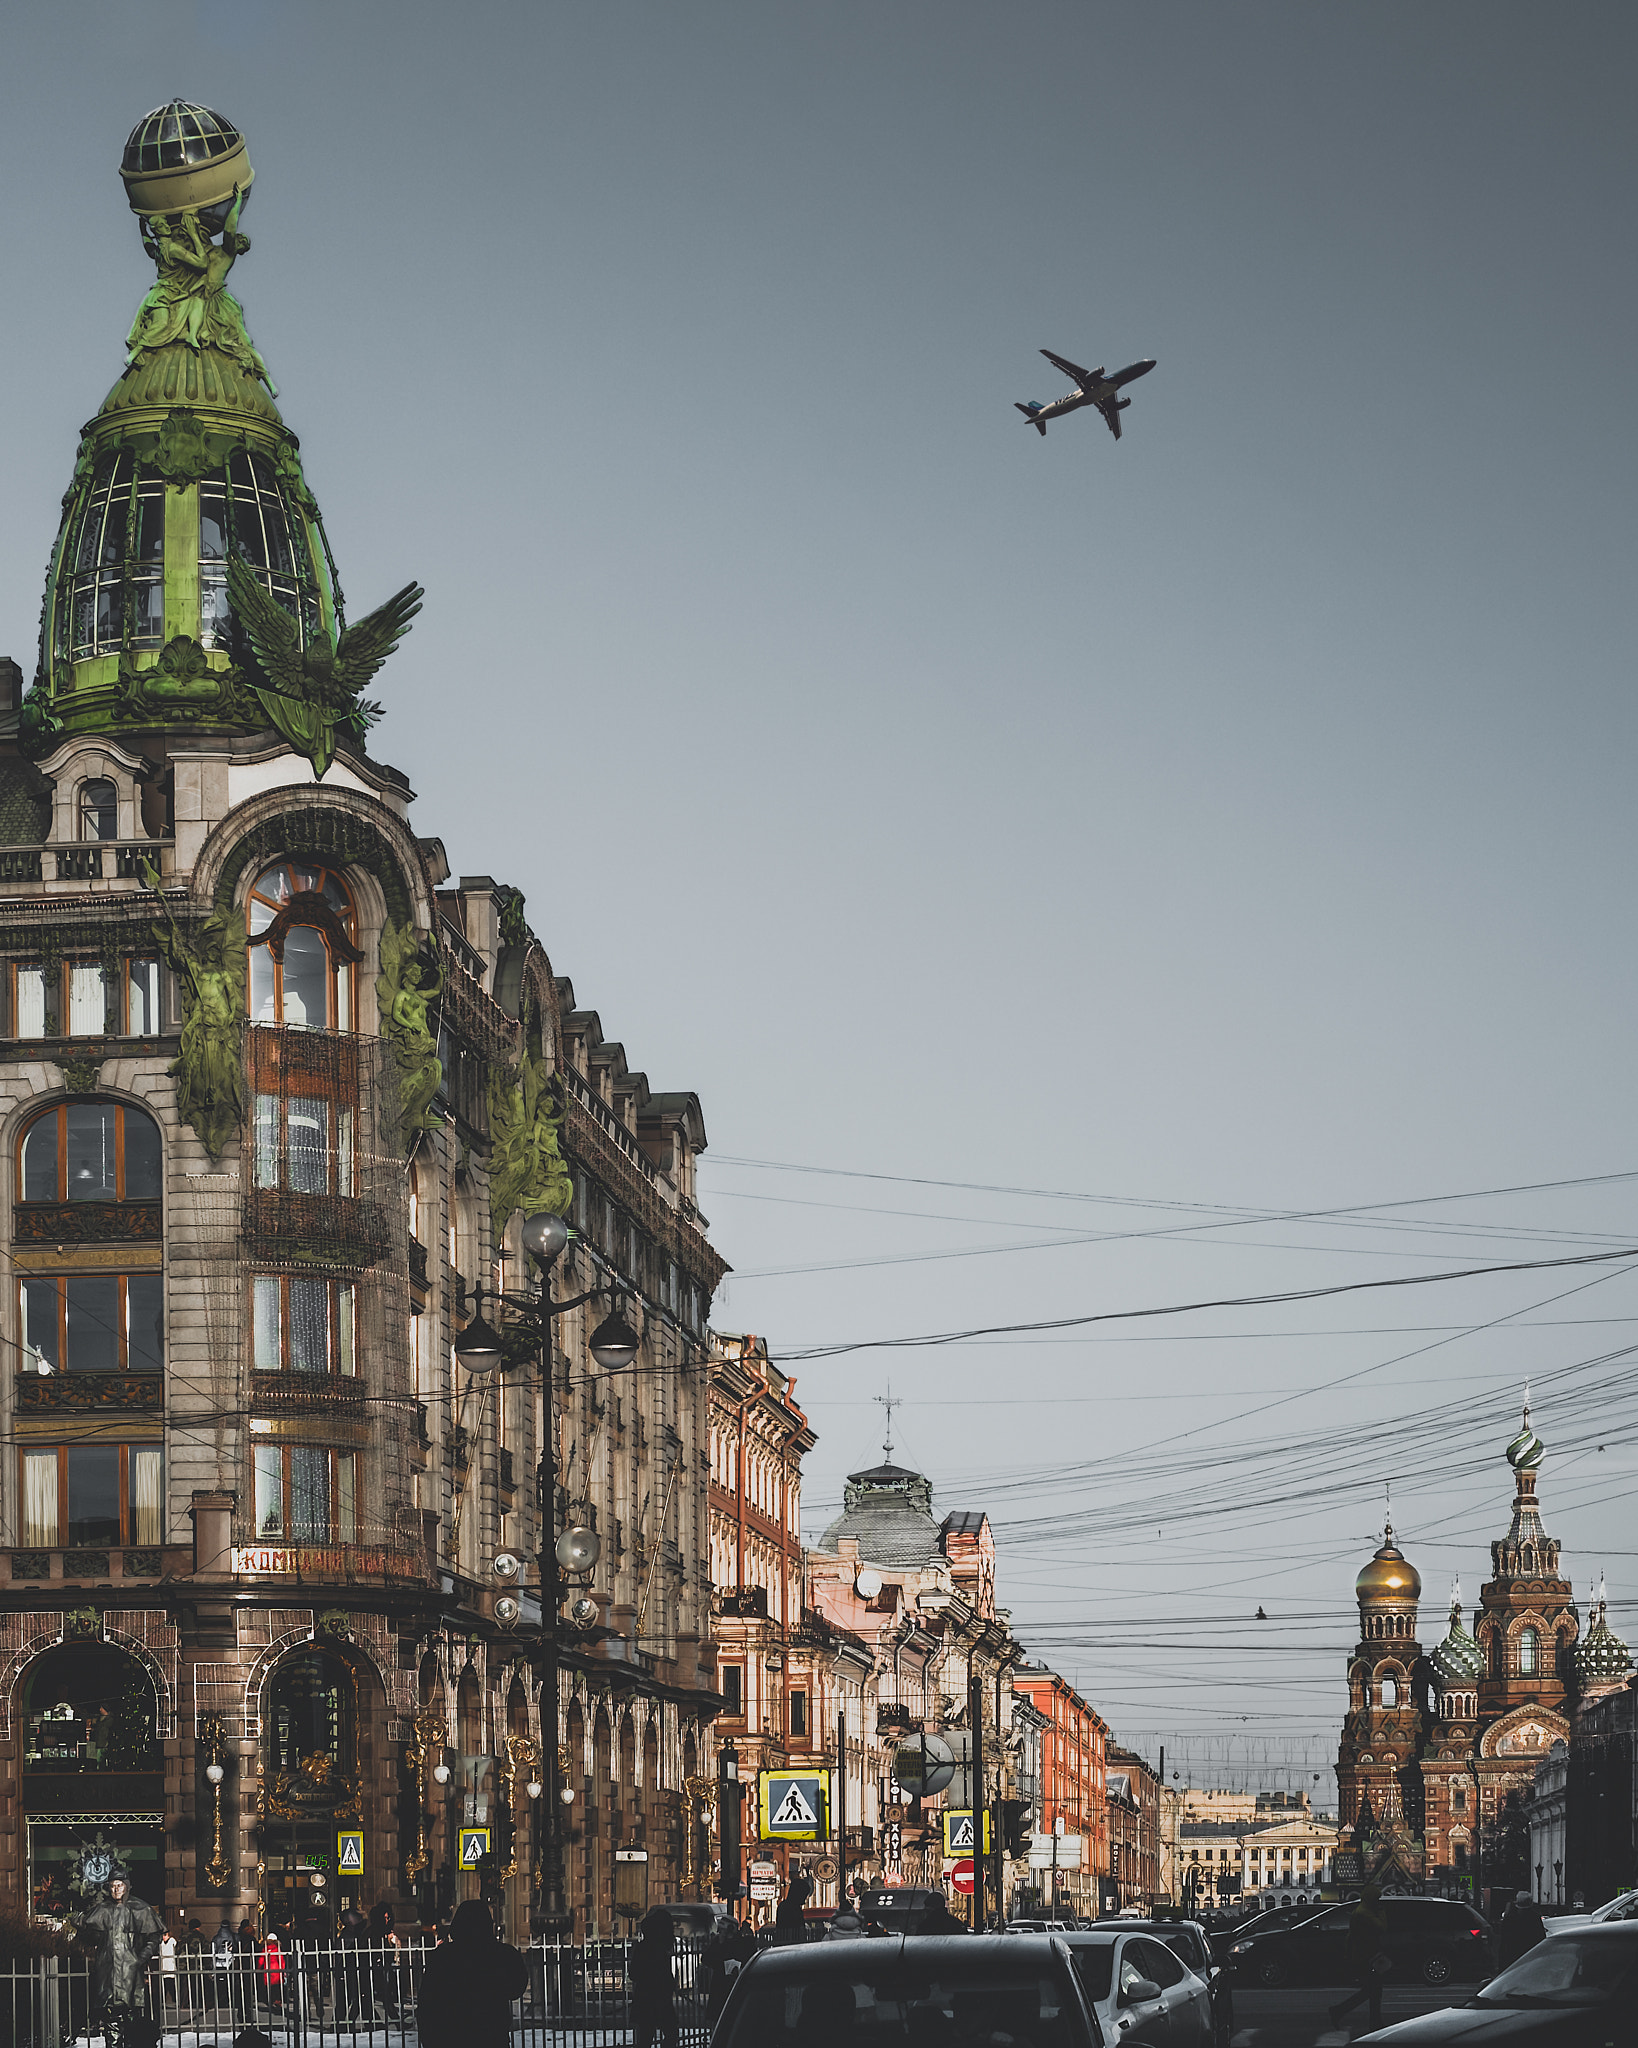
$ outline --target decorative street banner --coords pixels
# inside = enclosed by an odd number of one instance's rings
[[[477,1870],[490,1852],[490,1831],[488,1827],[464,1826],[459,1829],[459,1867],[463,1870]]]
[[[827,1769],[796,1771],[761,1771],[758,1775],[759,1838],[765,1840],[816,1840],[829,1836],[830,1773]]]
[[[336,1869],[338,1876],[357,1875],[362,1876],[365,1870],[364,1849],[364,1834],[362,1830],[337,1830]]]
[[[974,1816],[969,1809],[946,1809],[944,1813],[944,1853],[947,1858],[967,1857],[974,1854],[975,1833]],[[990,1853],[992,1832],[990,1810],[984,1811],[983,1840],[984,1854]]]

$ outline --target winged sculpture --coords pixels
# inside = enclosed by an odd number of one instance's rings
[[[326,635],[302,647],[298,626],[247,564],[230,554],[225,567],[232,609],[254,652],[262,677],[248,679],[263,707],[279,731],[312,760],[316,775],[322,777],[334,756],[337,727],[347,727],[361,737],[381,709],[360,695],[420,611],[425,590],[413,581],[364,618],[346,627],[332,646]]]

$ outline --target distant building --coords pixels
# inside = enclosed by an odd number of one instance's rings
[[[1106,1744],[1106,1784],[1111,1898],[1117,1908],[1152,1905],[1160,1900],[1160,1784],[1156,1772],[1136,1754],[1111,1742]]]
[[[1110,1736],[1105,1722],[1065,1679],[1044,1667],[1021,1665],[1013,1672],[1013,1689],[1027,1698],[1046,1723],[1042,1736],[1042,1832],[1052,1835],[1061,1819],[1064,1833],[1080,1837],[1080,1868],[1056,1872],[1044,1882],[1057,1885],[1057,1907],[1075,1915],[1095,1915],[1102,1905],[1099,1880],[1110,1876],[1106,1747]]]

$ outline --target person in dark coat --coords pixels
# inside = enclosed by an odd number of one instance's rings
[[[353,1906],[343,1914],[340,1936],[342,1959],[342,1995],[345,2011],[337,2016],[373,2024],[374,2017],[368,1956],[365,1952],[367,1929],[363,1915]]]
[[[508,2048],[512,2003],[522,1996],[528,1982],[528,1964],[518,1949],[498,1941],[488,1907],[479,1900],[467,1900],[456,1909],[448,1940],[441,1943],[428,1959],[422,1980],[417,2010],[418,2031],[423,2048]]]
[[[1544,1939],[1546,1932],[1544,1918],[1528,1891],[1519,1891],[1502,1916],[1499,1931],[1499,1967],[1504,1970]]]
[[[807,1943],[808,1929],[803,1910],[811,1894],[811,1882],[804,1876],[799,1875],[791,1879],[775,1917],[775,1942],[779,1945],[797,1945]]]
[[[644,1918],[629,1963],[634,2048],[652,2048],[657,2040],[667,2048],[677,2048],[679,2024],[675,2008],[673,1968],[674,1932],[671,1916],[656,1907]]]
[[[387,2020],[399,2020],[398,1963],[401,1945],[395,1931],[395,1916],[390,1901],[381,1898],[372,1908],[368,1923],[368,1939],[371,1947],[373,1980],[377,1996],[381,1999]]]
[[[1388,1926],[1379,1886],[1367,1883],[1349,1921],[1345,1962],[1350,1980],[1358,1987],[1352,1996],[1330,2007],[1330,2017],[1333,2025],[1355,2007],[1368,2001],[1371,2028],[1380,2027],[1384,1977],[1386,1973]]]

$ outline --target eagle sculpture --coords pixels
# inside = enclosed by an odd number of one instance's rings
[[[250,567],[231,554],[225,566],[232,608],[254,652],[266,686],[252,682],[265,708],[281,731],[312,758],[321,777],[333,757],[335,726],[350,725],[360,734],[380,708],[360,698],[363,688],[375,675],[420,610],[425,590],[413,581],[364,618],[346,627],[332,647],[326,638],[303,648],[297,622],[285,611]]]

